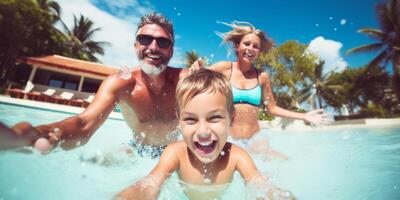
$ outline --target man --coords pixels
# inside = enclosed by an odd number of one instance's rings
[[[131,70],[122,70],[118,73],[110,76],[103,82],[98,90],[94,100],[86,110],[80,114],[55,123],[33,127],[27,122],[18,123],[10,129],[0,124],[0,138],[4,141],[0,143],[0,148],[13,148],[28,145],[42,146],[47,144],[51,147],[59,143],[62,148],[69,149],[86,143],[94,133],[102,124],[118,102],[125,120],[134,133],[135,144],[139,143],[150,147],[161,148],[177,138],[171,133],[176,129],[177,123],[175,112],[175,91],[178,80],[187,71],[166,66],[173,55],[174,34],[172,23],[160,14],[154,13],[142,17],[136,33],[135,49],[140,62],[140,66]]]

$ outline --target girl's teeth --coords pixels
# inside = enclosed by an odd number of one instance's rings
[[[203,142],[197,142],[202,146],[207,146],[211,144],[213,142],[211,141],[205,141]]]

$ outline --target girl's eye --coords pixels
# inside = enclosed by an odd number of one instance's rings
[[[185,118],[182,120],[188,124],[192,124],[196,123],[196,119],[194,118],[186,117],[188,118]]]
[[[211,116],[209,119],[209,121],[214,122],[219,122],[222,118],[223,120],[223,117],[219,115],[214,115],[216,116]]]
[[[245,47],[246,46],[249,46],[250,44],[250,42],[244,42]]]

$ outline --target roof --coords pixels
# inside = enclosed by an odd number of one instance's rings
[[[115,73],[119,70],[117,67],[104,65],[103,64],[86,61],[57,55],[48,55],[50,56],[34,57],[23,57],[19,58],[19,61],[29,64],[34,65],[44,66],[70,70],[72,71],[83,72],[103,76],[107,76],[111,74]]]

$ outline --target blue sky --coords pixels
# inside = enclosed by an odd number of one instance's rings
[[[256,27],[265,31],[279,45],[288,40],[297,40],[305,45],[313,41],[313,49],[322,57],[332,61],[330,69],[338,65],[354,67],[362,66],[372,59],[375,53],[345,56],[344,52],[353,47],[374,42],[364,35],[357,33],[358,29],[366,27],[379,27],[376,18],[374,7],[381,0],[337,0],[333,1],[323,0],[267,0],[261,1],[217,0],[211,1],[207,0],[197,1],[171,0],[148,1],[136,0],[58,0],[63,12],[63,19],[70,25],[72,21],[72,13],[77,15],[81,13],[94,21],[97,26],[102,28],[102,32],[97,34],[95,39],[100,40],[110,41],[112,46],[106,48],[106,55],[100,58],[105,64],[117,66],[133,66],[137,64],[133,48],[134,34],[140,15],[154,11],[161,12],[174,22],[176,37],[176,44],[174,57],[170,64],[174,66],[183,66],[184,52],[194,49],[201,55],[206,56],[213,62],[221,60],[235,60],[234,56],[227,57],[227,47],[221,44],[221,39],[215,35],[215,31],[225,32],[230,29],[216,21],[230,22],[234,20],[251,22]]]

